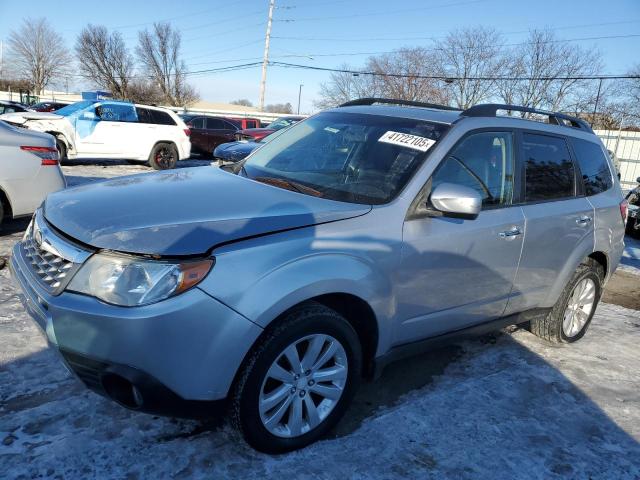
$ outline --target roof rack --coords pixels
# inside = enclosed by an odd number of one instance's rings
[[[370,97],[372,98],[362,98],[350,101],[349,101],[338,106],[340,107],[357,106],[364,106],[371,105],[376,103],[398,105],[421,107],[451,111],[460,111],[460,109],[444,105],[413,101],[396,99],[378,98]]]
[[[556,112],[552,112],[526,107],[504,104],[481,104],[470,107],[462,112],[460,116],[475,117],[496,117],[498,110],[517,111],[522,112],[533,113],[547,116],[550,124],[565,126],[569,126],[580,129],[593,133],[592,129],[587,122],[581,119],[560,113]]]

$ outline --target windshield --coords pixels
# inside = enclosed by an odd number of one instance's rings
[[[433,144],[443,136],[449,127],[421,120],[338,112],[324,112],[298,123],[272,139],[250,156],[239,168],[239,172],[255,180],[307,194],[340,201],[368,204],[386,204],[396,196],[423,162]]]
[[[298,121],[297,119],[283,118],[279,118],[268,125],[266,128],[274,130],[279,130],[287,127],[297,122]]]
[[[68,116],[73,114],[88,107],[93,105],[96,102],[88,101],[81,101],[64,107],[54,112],[58,115],[64,116]]]

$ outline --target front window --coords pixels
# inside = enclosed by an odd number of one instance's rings
[[[508,132],[481,132],[469,136],[462,140],[448,155],[439,166],[432,178],[432,190],[438,185],[446,182],[466,186],[475,190],[481,195],[483,207],[502,206],[510,204],[512,200],[514,175],[513,140],[512,134]]]
[[[449,127],[421,120],[351,113],[324,112],[299,123],[272,139],[249,157],[239,168],[241,173],[255,180],[307,194],[339,201],[366,204],[386,204],[397,195],[424,161],[429,151]]]

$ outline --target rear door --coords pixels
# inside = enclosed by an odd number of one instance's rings
[[[524,218],[520,207],[513,205],[515,179],[515,135],[511,130],[473,131],[458,142],[440,164],[427,185],[431,190],[444,181],[476,189],[483,199],[482,210],[476,219],[466,219],[447,217],[429,217],[407,218],[403,228],[403,254],[398,279],[398,308],[402,319],[394,339],[394,344],[401,344],[460,329],[500,317],[505,310],[515,277],[523,241]]]
[[[565,137],[544,133],[524,131],[520,133],[523,180],[522,210],[525,218],[525,241],[512,296],[506,313],[516,313],[539,307],[550,307],[555,301],[553,293],[556,283],[564,277],[566,267],[573,262],[573,258],[582,248],[592,252],[594,233],[594,209],[588,200],[580,193],[577,180],[578,174]]]

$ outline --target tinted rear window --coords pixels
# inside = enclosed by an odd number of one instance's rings
[[[523,138],[523,143],[525,167],[526,189],[526,202],[543,201],[571,197],[575,195],[575,175],[573,165],[565,139],[543,135],[530,134],[524,133]]]
[[[166,125],[176,125],[175,121],[172,118],[168,113],[162,111],[156,110],[149,110],[153,120],[153,124]]]
[[[609,189],[613,186],[613,180],[606,157],[600,145],[580,139],[572,138],[571,140],[582,177],[586,195],[594,195],[605,191]]]

